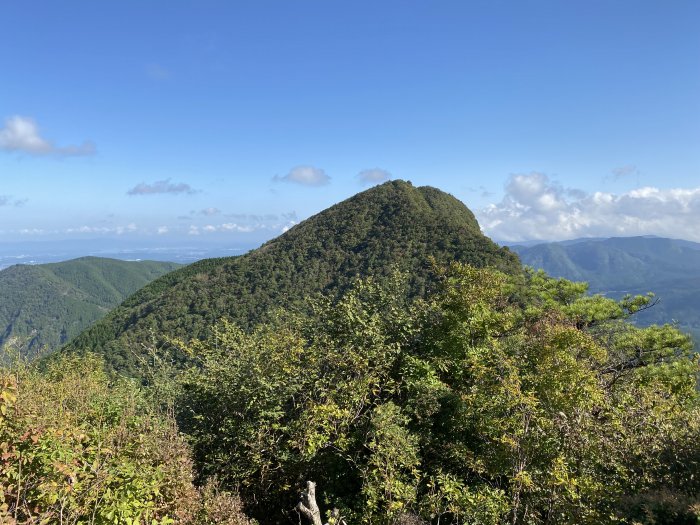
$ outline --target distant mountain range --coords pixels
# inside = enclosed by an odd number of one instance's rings
[[[38,240],[19,242],[0,241],[0,270],[16,264],[43,264],[66,261],[72,259],[89,256],[130,261],[141,261],[145,260],[171,262],[186,264],[206,258],[240,255],[258,246],[261,242],[240,242],[233,244],[217,239],[175,239],[167,242],[162,239],[128,239],[95,238],[87,239]]]
[[[332,294],[343,290],[358,276],[372,276],[382,280],[396,268],[411,275],[407,296],[421,296],[430,284],[431,258],[441,266],[456,260],[479,266],[495,266],[512,274],[521,270],[516,256],[506,248],[502,248],[483,235],[472,212],[453,196],[431,187],[415,187],[404,181],[391,181],[368,190],[329,208],[297,225],[285,233],[243,256],[203,260],[161,277],[132,296],[102,320],[76,338],[66,347],[66,351],[96,351],[104,354],[107,362],[114,368],[127,373],[139,374],[138,354],[158,336],[190,338],[205,337],[216,322],[225,316],[247,329],[263,321],[278,307],[305,308],[305,298],[319,292]]]
[[[700,342],[700,243],[656,237],[626,237],[602,239],[578,239],[573,241],[546,243],[530,246],[513,245],[509,247],[518,254],[525,265],[543,269],[550,275],[589,283],[591,292],[617,297],[627,294],[643,294],[649,291],[655,292],[658,302],[654,307],[639,314],[638,319],[639,324],[651,324],[677,321],[681,328],[692,333]]]
[[[322,212],[245,255],[203,260],[185,267],[175,263],[119,261],[92,256],[53,264],[13,266],[0,271],[0,346],[16,335],[32,348],[45,347],[52,350],[67,343],[67,351],[99,351],[113,368],[137,374],[134,356],[157,336],[204,337],[218,320],[226,316],[246,328],[262,321],[277,307],[303,307],[305,297],[319,292],[334,293],[343,290],[355,277],[371,275],[382,279],[396,267],[412,275],[409,296],[420,296],[430,284],[429,258],[443,265],[457,259],[477,266],[494,265],[511,274],[520,270],[516,252],[524,264],[545,270],[550,275],[590,283],[590,291],[617,297],[654,291],[659,303],[638,315],[639,324],[674,322],[700,340],[700,243],[654,237],[588,239],[501,248],[482,234],[472,212],[454,197],[432,187],[414,187],[407,182],[393,181],[365,191]]]
[[[86,257],[58,263],[35,265],[14,265],[0,271],[0,347],[16,336],[30,349],[46,348],[49,352],[67,342],[124,300],[128,296],[154,279],[181,266],[177,263],[146,261],[131,262],[95,257]]]

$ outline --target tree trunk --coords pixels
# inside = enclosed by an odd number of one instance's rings
[[[323,525],[320,512],[316,500],[315,492],[316,484],[311,481],[307,481],[307,487],[305,492],[302,492],[300,500],[295,508],[310,521],[312,525]]]

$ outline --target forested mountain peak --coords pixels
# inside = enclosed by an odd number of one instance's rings
[[[341,222],[345,223],[346,228],[358,230],[370,224],[369,220],[373,223],[384,221],[389,222],[398,215],[411,214],[416,220],[427,219],[430,214],[447,223],[454,223],[468,229],[473,233],[480,233],[480,228],[472,212],[461,202],[450,194],[429,186],[415,187],[408,181],[394,180],[371,188],[326,209],[293,228],[288,233],[270,241],[266,244],[272,244],[281,240],[301,235],[304,230],[324,228]]]
[[[191,338],[205,337],[220,318],[227,318],[247,329],[264,320],[273,308],[302,304],[304,298],[314,293],[342,291],[358,276],[372,275],[382,278],[397,268],[410,274],[409,294],[415,296],[425,293],[431,260],[444,265],[456,260],[478,266],[493,266],[508,272],[517,272],[520,268],[517,256],[494,243],[482,234],[473,213],[453,196],[431,187],[416,187],[405,181],[391,181],[360,193],[315,215],[257,249],[242,256],[204,260],[166,275],[140,290],[99,323],[76,338],[66,350],[92,350],[105,353],[108,363],[118,369],[138,373],[134,355],[153,342],[153,334]]]

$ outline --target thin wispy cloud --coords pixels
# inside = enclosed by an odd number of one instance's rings
[[[200,210],[199,214],[201,215],[208,216],[213,216],[218,215],[222,212],[217,208],[213,207],[211,207]]]
[[[364,170],[358,173],[357,177],[360,183],[365,185],[369,185],[381,183],[390,180],[391,175],[388,171],[378,168]]]
[[[0,128],[0,150],[7,152],[14,152],[40,156],[58,156],[63,157],[93,155],[96,151],[96,146],[90,141],[86,141],[79,145],[58,146],[41,135],[38,125],[32,118],[20,116],[12,116],[5,120],[4,127]]]
[[[478,188],[474,187],[470,187],[472,186],[466,188],[468,192],[475,193],[479,193],[482,198],[487,198],[491,197],[495,194],[494,193],[490,191],[488,191],[486,187],[482,185],[478,186]]]
[[[700,221],[700,187],[665,189],[655,187],[645,187],[618,194],[603,192],[589,192],[565,187],[551,180],[544,173],[534,173],[512,175],[506,185],[504,199],[481,210],[477,214],[481,226],[490,237],[503,241],[542,240],[560,240],[581,237],[592,237],[654,235],[700,241],[700,231],[696,228]]]
[[[316,187],[326,185],[330,182],[330,178],[323,169],[317,168],[313,166],[306,165],[293,168],[289,173],[282,177],[276,176],[272,179],[276,182],[285,182],[292,183],[304,186]]]
[[[297,213],[294,211],[279,214],[266,214],[262,215],[256,214],[232,213],[225,214],[225,217],[232,219],[238,222],[257,223],[271,223],[283,221],[297,220]]]
[[[281,233],[285,233],[291,229],[293,227],[298,224],[300,224],[298,222],[294,220],[290,220],[287,224],[282,227],[281,232]]]
[[[612,171],[612,175],[617,179],[632,175],[638,174],[637,166],[632,164],[628,164],[620,167],[614,168]]]
[[[150,64],[146,66],[146,74],[152,79],[161,81],[170,79],[172,75],[171,71],[159,64]]]
[[[193,194],[198,193],[189,184],[183,183],[174,183],[170,182],[170,179],[164,179],[150,184],[142,182],[134,187],[127,191],[127,195],[134,196],[145,195],[168,194]]]
[[[9,195],[0,195],[0,207],[5,206],[9,206],[20,207],[24,205],[29,199],[16,199]]]

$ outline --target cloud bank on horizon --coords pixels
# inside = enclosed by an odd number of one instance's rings
[[[213,234],[262,234],[261,240],[266,240],[271,237],[285,232],[298,223],[295,211],[278,215],[272,214],[261,216],[242,214],[225,214],[227,218],[238,217],[238,221],[194,223],[170,225],[164,224],[155,226],[147,225],[140,225],[133,222],[126,224],[86,224],[61,228],[24,228],[11,232],[26,237],[79,237],[91,238],[95,236],[105,237],[146,236],[171,234],[179,238],[185,237],[216,236]],[[179,218],[192,220],[195,216],[183,216]],[[0,234],[8,233],[0,230]],[[221,240],[220,236],[214,238]]]
[[[226,214],[227,217],[238,217],[239,221],[235,222],[227,222],[215,224],[209,223],[202,225],[190,224],[187,229],[187,236],[197,236],[216,233],[225,234],[267,232],[271,235],[277,235],[285,232],[298,223],[296,219],[296,215],[294,212],[278,215],[257,216],[241,214]]]
[[[650,186],[642,187],[618,194],[599,191],[589,192],[563,186],[553,181],[545,174],[537,172],[512,175],[505,186],[505,194],[500,202],[491,204],[477,212],[477,217],[484,232],[496,240],[507,242],[531,240],[563,240],[584,237],[599,237],[653,235],[690,240],[700,242],[700,187],[664,189]]]

